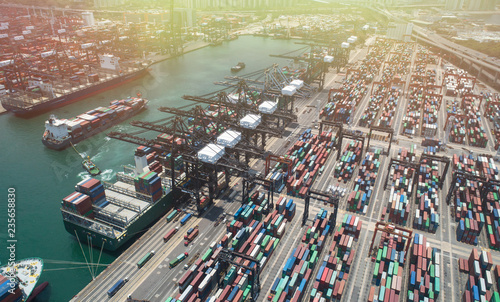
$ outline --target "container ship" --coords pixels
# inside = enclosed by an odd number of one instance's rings
[[[43,269],[43,260],[39,258],[27,258],[15,262],[10,265],[7,265],[0,267],[0,302],[24,302],[29,298],[35,288]]]
[[[132,97],[127,99],[112,101],[110,107],[99,107],[70,119],[59,119],[52,115],[45,123],[45,130],[42,139],[42,143],[49,148],[57,150],[62,150],[70,146],[71,143],[75,144],[103,131],[137,114],[146,107],[148,102],[146,99]]]
[[[121,67],[118,62],[119,58],[112,55],[100,55],[100,69],[94,73],[86,74],[81,71],[67,79],[63,79],[58,82],[41,77],[28,79],[26,90],[22,90],[12,91],[4,95],[1,101],[3,107],[7,110],[19,116],[33,116],[67,104],[75,102],[102,92],[119,86],[142,77],[148,73],[148,66],[141,65],[134,67]]]
[[[170,180],[163,174],[163,168],[158,161],[156,152],[152,152],[151,148],[140,146],[135,153],[136,168],[124,167],[124,171],[116,174],[117,181],[113,184],[106,182],[102,182],[94,178],[85,179],[77,184],[74,192],[63,199],[61,209],[65,229],[82,243],[88,240],[90,244],[111,251],[116,250],[141,231],[171,209],[176,199],[182,195],[175,190],[171,191]]]

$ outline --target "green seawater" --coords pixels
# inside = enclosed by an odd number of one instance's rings
[[[0,116],[0,263],[5,264],[9,259],[7,222],[8,188],[15,188],[15,255],[17,259],[36,256],[45,259],[44,271],[38,283],[48,281],[51,286],[38,296],[37,301],[68,301],[91,281],[91,275],[87,267],[79,244],[64,228],[60,211],[61,199],[74,191],[75,184],[87,176],[81,165],[81,159],[72,148],[61,151],[54,151],[43,146],[41,140],[44,129],[44,122],[52,112],[60,118],[70,118],[100,106],[108,106],[111,100],[134,96],[139,90],[144,97],[150,100],[149,109],[129,120],[156,121],[169,116],[155,109],[161,106],[180,107],[192,103],[181,99],[181,95],[201,95],[224,88],[213,84],[214,81],[223,81],[225,76],[231,74],[230,67],[241,61],[246,63],[246,68],[237,74],[242,75],[267,67],[274,63],[284,66],[289,60],[270,57],[269,54],[283,54],[303,47],[290,40],[275,40],[259,37],[245,36],[215,47],[206,47],[173,59],[153,65],[150,75],[128,84],[81,101],[54,110],[30,119],[19,118],[7,113]],[[102,180],[113,181],[115,173],[122,170],[121,165],[133,164],[133,151],[138,146],[108,138],[105,134],[111,131],[138,132],[139,128],[133,127],[126,122],[115,126],[77,145],[77,149],[90,157],[103,172],[98,178]],[[103,252],[100,262],[108,265],[120,254]],[[97,262],[100,250],[93,248],[93,262]],[[147,132],[138,136],[151,137],[159,133]],[[84,244],[83,248],[89,259],[89,247]],[[56,263],[63,261],[75,263],[67,264]]]

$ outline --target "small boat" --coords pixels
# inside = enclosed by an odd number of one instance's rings
[[[245,63],[241,62],[238,63],[238,64],[232,67],[231,66],[231,71],[235,72],[239,71],[244,68],[245,68]]]
[[[88,157],[82,161],[82,166],[93,176],[99,175],[101,172],[99,168],[90,160],[90,157]]]

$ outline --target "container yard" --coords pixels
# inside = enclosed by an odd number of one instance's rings
[[[214,84],[226,87],[209,92],[196,89],[169,94],[169,98],[182,98],[176,103],[163,102],[140,119],[105,135],[124,150],[132,150],[123,172],[105,178],[90,178],[74,183],[59,197],[63,224],[83,254],[95,250],[85,261],[92,274],[97,266],[94,252],[112,251],[118,258],[107,265],[70,301],[184,302],[301,301],[500,301],[500,178],[496,151],[500,137],[498,94],[437,49],[407,35],[401,40],[385,38],[368,24],[366,29],[351,28],[309,17],[290,19],[300,25],[288,29],[270,16],[254,20],[264,36],[317,38],[335,33],[335,43],[307,45],[302,55],[271,55],[294,61],[287,66],[275,65],[257,70],[251,61],[235,60],[243,69]],[[55,16],[54,29],[42,25],[46,20],[15,18],[15,13],[7,28],[25,41],[13,48],[6,47],[0,65],[5,93],[2,98],[6,109],[20,114],[41,112],[58,98],[84,91],[73,101],[104,90],[114,79],[132,80],[142,76],[156,58],[180,55],[183,51],[175,37],[159,32],[170,30],[166,22],[113,22],[81,29],[82,15]],[[204,41],[215,49],[235,37],[230,34],[251,21],[244,16],[205,16],[199,21]],[[105,124],[131,101],[143,99],[139,96],[112,102],[110,108],[99,107],[64,122],[69,133],[78,137],[78,124],[87,129],[95,119]],[[58,31],[58,38],[45,39],[42,31]],[[193,30],[184,26],[183,40]],[[8,69],[19,65],[22,75]],[[168,76],[176,76],[173,67]]]
[[[291,198],[284,207],[277,203],[276,209],[270,209],[264,194],[255,193],[249,203],[244,205],[237,210],[231,223],[227,224],[226,228],[227,232],[220,241],[212,243],[206,252],[191,265],[178,282],[178,292],[175,297],[169,297],[166,301],[193,301],[197,300],[212,301],[244,301],[254,294],[254,288],[259,287],[258,274],[265,269],[274,252],[279,246],[281,238],[285,235],[287,222],[291,221],[295,214],[295,204]],[[224,257],[220,257],[223,254],[236,256],[235,260],[229,261]],[[215,290],[218,283],[224,285],[219,290]],[[263,216],[264,207],[266,212],[273,212]],[[174,267],[178,261],[173,260],[175,264],[169,266]],[[279,289],[281,294],[284,287]],[[280,200],[287,200],[283,196]],[[214,290],[215,294],[211,295]]]
[[[234,171],[216,169],[212,172],[204,171],[212,178],[198,189],[200,201],[185,209],[172,209],[163,220],[167,224],[158,241],[172,243],[163,247],[168,256],[169,270],[164,271],[170,281],[174,280],[175,288],[170,285],[156,298],[139,286],[124,286],[134,299],[148,297],[152,301],[319,301],[434,301],[444,299],[461,300],[459,270],[453,259],[468,253],[471,245],[499,249],[498,207],[498,170],[492,156],[460,154],[452,145],[462,143],[481,148],[491,137],[481,123],[492,123],[487,115],[484,122],[476,112],[493,104],[486,96],[484,103],[470,88],[463,97],[452,99],[445,96],[437,79],[453,69],[441,70],[436,56],[423,47],[410,43],[393,43],[379,39],[368,50],[366,58],[347,70],[338,87],[327,88],[321,93],[325,98],[318,116],[325,122],[334,122],[319,130],[311,124],[295,131],[275,149],[283,153],[256,157],[257,148],[248,144],[252,140],[265,147],[264,127],[277,132],[269,118],[282,119],[278,112],[266,109],[258,90],[229,94],[255,108],[243,114],[238,111],[236,102],[228,103],[225,109],[215,105],[218,100],[199,99],[210,106],[205,109],[187,110],[182,114],[188,118],[185,131],[216,137],[216,143],[201,149],[196,156],[208,166],[222,161],[228,152],[245,152],[241,146],[250,151],[244,157],[253,161],[260,173],[251,178],[241,177],[242,193],[235,191]],[[193,170],[182,153],[171,152],[161,157],[149,158],[149,168],[160,173],[175,173],[188,179]],[[191,142],[182,135],[163,133],[157,136],[155,144],[144,146],[160,154],[158,143],[176,144],[180,148]],[[366,129],[395,129],[395,148],[387,149],[388,138],[374,132],[370,147],[365,146]],[[154,193],[154,183],[146,174],[137,177],[140,192]],[[278,108],[284,109],[298,87],[283,89]],[[304,102],[297,115],[299,123],[311,118]],[[425,138],[422,146],[400,139],[410,135]],[[217,121],[222,116],[233,120],[231,129],[218,126]],[[196,190],[196,182],[184,181],[184,190]],[[222,202],[225,213],[211,214]],[[113,134],[112,137],[135,143],[129,138]],[[342,123],[361,127],[343,129]],[[451,177],[447,178],[449,161],[452,165]],[[240,169],[233,160],[224,163]],[[302,226],[295,215],[304,215]],[[488,190],[483,201],[480,190]],[[203,218],[211,216],[215,224]],[[206,233],[212,226],[218,231]],[[152,273],[146,280],[156,280]],[[426,233],[413,234],[413,229]],[[446,111],[453,118],[444,118]],[[174,109],[161,108],[166,113]],[[218,200],[213,194],[223,194]],[[458,249],[448,248],[460,244]]]

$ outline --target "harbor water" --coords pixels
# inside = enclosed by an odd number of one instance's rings
[[[73,192],[75,183],[89,176],[83,170],[80,156],[71,148],[61,151],[54,151],[43,146],[41,140],[45,123],[51,112],[60,118],[70,118],[99,106],[107,106],[111,100],[135,96],[138,91],[150,101],[149,109],[128,120],[156,121],[169,116],[155,109],[161,106],[181,107],[192,103],[181,99],[182,95],[202,95],[225,87],[212,84],[216,81],[223,81],[225,76],[231,74],[230,67],[244,61],[247,67],[237,74],[240,75],[262,69],[276,63],[283,67],[289,60],[270,57],[269,54],[280,54],[304,47],[289,40],[274,40],[270,38],[243,36],[236,40],[214,47],[206,47],[173,59],[157,63],[151,67],[150,75],[131,83],[30,119],[16,117],[9,113],[0,115],[0,190],[2,205],[0,212],[0,247],[0,261],[2,265],[8,262],[10,256],[14,254],[17,259],[29,257],[40,257],[45,260],[44,270],[38,284],[48,280],[50,286],[38,297],[37,301],[68,301],[92,280],[91,271],[99,273],[106,267],[90,268],[86,265],[86,260],[94,263],[109,264],[120,254],[104,251],[99,259],[99,248],[94,248],[89,255],[89,245],[81,244],[64,229],[60,208],[62,198]],[[111,131],[136,132],[141,131],[125,122],[76,145],[78,151],[88,155],[103,172],[98,178],[105,181],[114,181],[115,172],[122,171],[121,165],[133,164],[133,152],[137,146],[109,138],[105,134]],[[15,204],[15,232],[9,231],[7,211],[9,187],[15,194],[9,205]],[[138,135],[144,137],[152,137],[159,133],[145,132]],[[6,248],[14,244],[15,248],[10,251]]]

